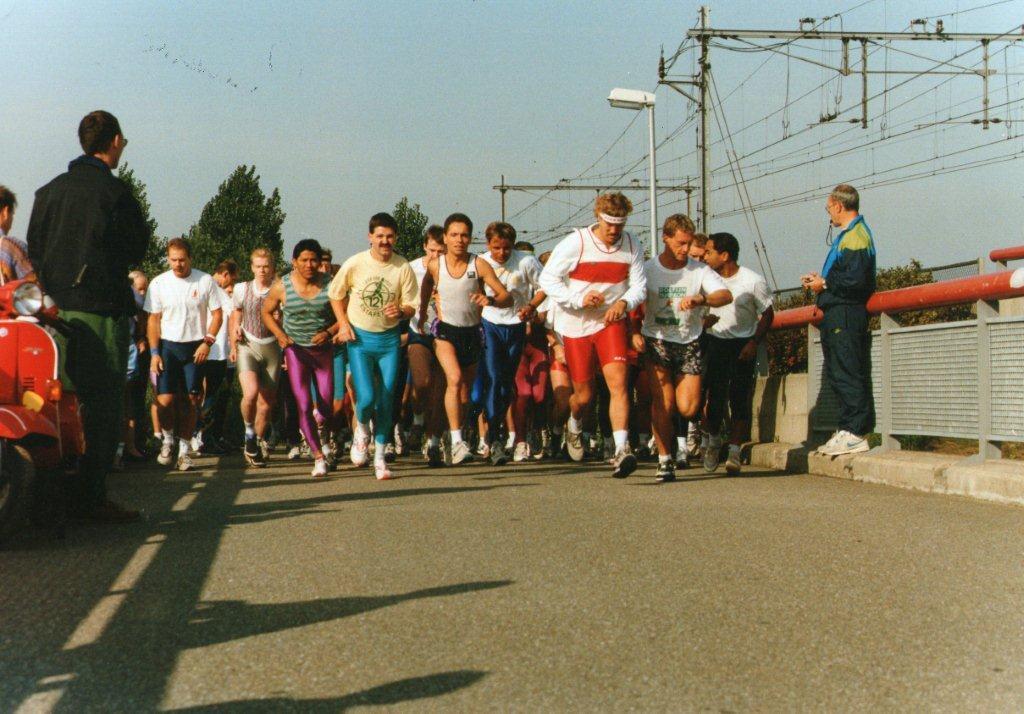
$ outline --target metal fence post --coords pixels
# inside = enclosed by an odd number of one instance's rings
[[[881,313],[880,318],[880,326],[879,335],[881,340],[880,347],[881,392],[881,404],[876,404],[876,414],[881,441],[878,451],[898,450],[902,447],[899,442],[893,435],[893,406],[894,402],[892,378],[892,337],[891,330],[898,328],[899,324],[887,313]]]
[[[998,444],[990,440],[992,432],[992,418],[991,414],[992,400],[991,357],[991,331],[987,319],[999,316],[998,304],[981,300],[976,302],[977,320],[978,428],[979,452],[972,460],[979,461],[1001,458],[1001,450]]]

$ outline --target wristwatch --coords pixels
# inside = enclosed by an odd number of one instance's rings
[[[209,346],[211,346],[216,342],[216,338],[214,335],[207,333],[203,339],[203,342]]]

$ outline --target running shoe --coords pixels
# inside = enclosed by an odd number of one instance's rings
[[[728,451],[728,455],[726,463],[726,473],[733,475],[738,475],[741,471],[742,467],[741,460],[741,452],[738,445],[730,445]]]
[[[161,444],[160,451],[157,457],[157,461],[160,465],[169,466],[174,462],[174,444],[172,443],[165,442]]]
[[[451,465],[458,465],[472,459],[473,454],[468,444],[464,441],[460,441],[453,444],[451,448]]]
[[[584,457],[584,448],[581,432],[573,432],[570,430],[566,430],[565,435],[565,444],[569,458],[575,462],[580,462]]]
[[[554,457],[554,441],[551,431],[545,428],[541,430],[541,449],[535,457],[537,459],[545,458],[550,459]]]
[[[823,454],[828,454],[830,449],[839,441],[841,440],[843,434],[842,430],[837,430],[829,439],[829,440],[817,448],[817,452]]]
[[[287,454],[287,459],[291,461],[300,459],[302,455],[302,451],[300,445],[295,445],[290,448]]]
[[[832,443],[825,448],[819,449],[819,453],[830,456],[835,456],[846,455],[865,452],[870,450],[870,446],[866,438],[858,436],[842,429],[838,434],[838,438]]]
[[[250,466],[257,467],[262,467],[266,466],[266,461],[259,445],[258,440],[254,437],[250,437],[245,440],[243,454],[246,461]]]
[[[364,434],[355,436],[350,452],[350,457],[352,464],[358,467],[363,467],[368,463],[369,455],[370,438],[368,434]]]
[[[607,440],[603,442],[602,455],[602,459],[608,463],[613,464],[618,454],[616,453],[613,440]]]
[[[396,457],[404,456],[406,453],[406,442],[401,428],[397,423],[394,428],[394,435],[393,440],[394,450]]]
[[[612,476],[619,479],[628,477],[637,467],[637,460],[627,445],[616,453],[611,463],[614,467]]]
[[[264,439],[258,439],[258,445],[264,462],[269,460],[270,453],[273,451],[273,447]]]
[[[660,483],[671,482],[676,481],[675,470],[675,466],[672,460],[667,461],[659,461],[658,468],[655,475],[656,481]]]
[[[418,451],[422,448],[423,436],[423,426],[421,425],[413,424],[409,431],[407,440],[408,448],[408,452],[411,453]]]
[[[481,441],[478,446],[476,450],[475,454],[482,459],[489,459],[491,452],[491,447],[487,444]]]
[[[322,458],[317,458],[314,462],[314,466],[311,474],[313,478],[318,479],[327,477],[329,469],[326,459]]]
[[[689,465],[689,456],[686,449],[677,450],[675,457],[675,467],[681,469],[686,469]]]
[[[191,470],[194,468],[194,464],[189,453],[180,454],[177,459],[177,470],[182,472]]]
[[[444,458],[440,443],[433,445],[428,444],[427,449],[426,456],[429,468],[438,468],[444,466]]]
[[[311,449],[308,443],[303,439],[299,447],[300,451],[300,456],[307,459],[312,457]]]
[[[513,462],[522,462],[527,461],[530,457],[530,446],[525,442],[519,442],[514,446]]]
[[[694,429],[695,430],[689,430],[686,439],[686,452],[690,457],[695,458],[699,455],[700,449],[700,435],[698,430]]]
[[[387,443],[384,448],[384,461],[389,464],[395,461],[398,455],[398,450],[396,445],[392,443]]]
[[[704,469],[707,473],[712,473],[717,470],[720,460],[720,454],[722,442],[720,437],[714,436],[709,438],[707,445],[704,449],[703,465]]]
[[[648,443],[641,441],[638,444],[634,454],[639,461],[645,461],[650,459],[652,455],[652,451]]]
[[[490,449],[490,460],[492,465],[497,466],[505,465],[509,459],[503,442],[499,440],[492,445]]]
[[[394,476],[387,463],[377,462],[374,464],[375,476],[378,481],[388,480],[392,480]]]

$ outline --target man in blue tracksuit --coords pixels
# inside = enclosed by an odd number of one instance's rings
[[[859,212],[859,195],[852,186],[842,184],[835,187],[826,203],[831,225],[841,229],[831,247],[820,275],[815,272],[802,277],[803,285],[817,294],[817,305],[824,315],[820,328],[825,363],[824,376],[839,400],[839,416],[836,434],[818,449],[820,453],[832,456],[862,452],[869,449],[866,437],[873,427],[874,418],[871,392],[868,317],[865,304],[876,288],[876,252],[872,233]]]

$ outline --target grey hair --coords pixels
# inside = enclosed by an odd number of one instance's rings
[[[133,282],[138,278],[142,278],[148,281],[148,277],[140,270],[131,270],[128,275],[129,280]]]
[[[839,203],[845,210],[852,211],[859,211],[859,195],[857,191],[853,186],[846,184],[840,184],[835,187],[829,196]]]

